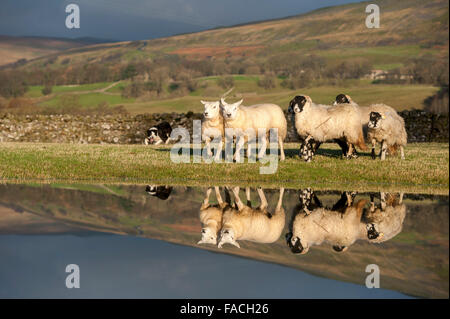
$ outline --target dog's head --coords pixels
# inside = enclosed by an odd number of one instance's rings
[[[161,139],[158,134],[158,129],[155,127],[153,127],[147,130],[147,138],[148,144],[153,144],[160,140]]]

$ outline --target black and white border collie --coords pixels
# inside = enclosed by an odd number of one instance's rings
[[[158,145],[162,143],[168,144],[171,139],[170,138],[170,134],[171,136],[172,129],[171,125],[167,122],[162,122],[157,125],[147,130],[147,136],[144,141],[145,145],[151,144]]]

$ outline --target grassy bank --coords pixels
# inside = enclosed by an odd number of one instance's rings
[[[277,172],[268,176],[259,174],[260,163],[232,164],[228,163],[216,164],[175,164],[170,159],[169,147],[146,147],[142,145],[85,145],[26,143],[1,143],[0,148],[0,180],[4,182],[28,182],[32,181],[47,182],[128,183],[143,183],[186,185],[215,185],[234,184],[271,187],[282,185],[295,188],[310,187],[317,189],[327,189],[365,191],[400,191],[447,194],[449,187],[449,145],[436,143],[426,144],[410,144],[406,149],[406,160],[402,161],[397,157],[390,157],[385,162],[371,160],[368,153],[361,154],[360,158],[349,161],[341,159],[336,146],[329,144],[323,145],[313,163],[305,163],[297,157],[298,144],[287,144],[287,160],[279,164]]]

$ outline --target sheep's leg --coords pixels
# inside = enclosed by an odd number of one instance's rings
[[[218,186],[213,187],[215,188],[216,197],[219,205],[223,205],[223,200],[221,196],[220,191]]]
[[[404,194],[402,191],[400,194],[399,200],[399,204],[402,204],[403,200]]]
[[[383,192],[380,193],[381,201],[381,210],[384,211],[385,211],[386,207],[386,202],[385,193]]]
[[[352,158],[353,150],[354,152],[353,148],[353,144],[349,143],[348,144],[348,149],[346,157],[347,159],[351,159]]]
[[[251,207],[252,206],[251,204],[250,191],[250,187],[246,187],[246,194],[247,206]]]
[[[243,136],[239,136],[237,141],[236,144],[236,148],[234,156],[234,160],[237,162],[240,162],[240,153],[243,146],[245,142],[244,138]]]
[[[172,139],[168,136],[165,142],[165,145],[169,144],[169,143],[171,140]]]
[[[240,199],[239,194],[239,187],[235,187],[232,189],[233,195],[234,193],[235,202],[237,206],[239,211],[241,211],[245,206]]]
[[[201,210],[205,209],[209,207],[209,199],[212,189],[210,188],[208,188],[204,199],[201,207]]]
[[[257,190],[258,194],[260,198],[260,204],[259,208],[262,210],[268,209],[267,208],[268,204],[266,198],[262,189],[263,188],[258,187]]]
[[[275,214],[279,212],[280,212],[280,211],[282,207],[282,203],[284,192],[284,188],[280,188],[279,197],[275,211]]]
[[[375,205],[374,200],[375,198],[373,194],[370,194],[370,212],[374,212],[375,210]]]
[[[376,159],[375,151],[376,141],[375,139],[372,139],[371,143],[372,145],[371,157],[373,160]]]
[[[211,145],[210,146],[211,140],[211,138],[209,137],[205,139],[205,141],[207,153],[208,156],[212,156]]]
[[[216,162],[221,160],[222,151],[223,145],[223,141],[221,140],[218,144],[216,152],[215,159]]]
[[[283,139],[280,137],[278,137],[278,141],[280,152],[280,160],[283,161],[285,160],[284,145]]]
[[[385,160],[386,157],[387,145],[386,141],[382,141],[381,150],[381,157],[380,155],[381,160]]]
[[[405,158],[404,151],[404,147],[402,146],[400,146],[401,155],[401,159],[404,160]]]
[[[258,157],[259,159],[263,158],[266,154],[267,146],[267,140],[266,136],[261,136],[261,145],[258,153]]]
[[[155,146],[161,144],[163,141],[161,139],[154,144]]]

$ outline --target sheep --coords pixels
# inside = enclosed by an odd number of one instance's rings
[[[363,199],[354,203],[355,193],[343,192],[338,202],[330,209],[324,208],[319,199],[309,190],[305,190],[300,195],[300,203],[294,210],[293,218],[290,227],[290,232],[285,235],[287,243],[293,253],[306,254],[311,246],[320,245],[325,242],[331,244],[335,252],[344,252],[351,245],[358,240],[364,240],[370,243],[382,243],[392,238],[401,232],[407,208],[402,203],[403,194],[400,195],[400,199],[397,203],[395,197],[385,201],[385,194],[381,193],[381,209],[375,208],[373,202],[373,196],[371,196],[371,206],[369,210],[365,209],[367,200]]]
[[[205,142],[208,156],[212,156],[211,146],[210,144],[212,139],[216,139],[220,138],[219,142],[216,149],[215,159],[217,162],[220,158],[223,146],[222,138],[224,137],[224,126],[223,119],[220,108],[220,101],[211,102],[203,101],[199,101],[204,105],[204,109],[202,123],[202,141]]]
[[[280,150],[280,160],[285,160],[284,147],[284,143],[283,142],[287,134],[287,124],[286,119],[282,110],[278,105],[272,104],[261,104],[249,106],[245,106],[241,105],[243,100],[230,104],[226,103],[223,97],[221,100],[222,114],[224,118],[225,129],[233,129],[239,131],[236,143],[236,149],[234,158],[238,163],[240,159],[240,150],[245,142],[244,138],[244,134],[250,130],[255,134],[259,133],[259,129],[263,129],[267,132],[272,129],[278,129],[278,143]],[[267,139],[265,135],[262,139],[262,144],[257,158],[261,158],[265,155],[267,146]],[[250,147],[246,152],[250,155]]]
[[[258,188],[258,194],[260,198],[260,206],[254,209],[242,203],[239,197],[239,187],[232,188],[237,209],[230,207],[225,210],[223,216],[223,225],[220,234],[220,240],[217,248],[221,248],[224,244],[228,243],[240,248],[238,240],[246,240],[261,243],[273,243],[279,239],[285,224],[285,212],[282,206],[282,200],[284,192],[284,188],[280,188],[278,203],[273,214],[267,211],[268,204],[262,189]]]
[[[407,135],[403,118],[396,116],[390,113],[372,112],[370,114],[370,120],[368,124],[368,137],[371,141],[372,147],[372,158],[375,159],[375,147],[377,142],[381,143],[381,148],[380,159],[385,160],[387,148],[389,148],[390,154],[395,154],[397,149],[400,148],[401,155],[401,159],[405,160],[404,147],[407,143]]]
[[[367,227],[361,220],[367,200],[361,200],[354,204],[353,201],[353,194],[347,193],[343,193],[340,200],[335,204],[331,210],[323,207],[316,196],[310,196],[314,201],[301,200],[300,209],[294,215],[292,223],[290,227],[291,231],[286,234],[286,241],[292,252],[296,254],[306,254],[309,250],[311,246],[320,245],[325,242],[331,244],[335,252],[343,252],[358,239],[367,238]],[[303,192],[301,198],[305,196]]]
[[[401,232],[406,214],[406,207],[403,203],[403,198],[404,194],[400,193],[397,199],[397,195],[382,192],[380,194],[381,202],[380,207],[376,208],[374,204],[374,197],[371,195],[371,206],[368,212],[364,216],[365,223],[367,224],[368,236],[371,243],[380,243],[391,239]]]
[[[355,102],[352,99],[348,94],[344,94],[337,95],[333,105],[344,104],[348,104],[356,106],[360,112],[361,116],[361,123],[363,127],[363,131],[366,142],[372,142],[371,138],[368,135],[369,128],[368,127],[371,112],[378,112],[387,116],[391,117],[400,123],[404,130],[404,122],[402,117],[391,107],[387,105],[383,104],[374,104],[367,106],[360,106]],[[390,153],[395,154],[396,150],[400,145],[390,145],[388,146]],[[372,158],[375,159],[375,152],[374,145],[372,145]]]
[[[222,217],[224,210],[231,204],[231,200],[227,189],[225,189],[225,193],[226,199],[224,203],[220,193],[219,189],[216,185],[215,190],[216,196],[218,203],[217,205],[209,205],[209,199],[212,189],[208,188],[206,195],[200,209],[199,217],[202,224],[202,239],[196,244],[217,244],[217,235],[222,226]]]
[[[352,145],[356,145],[363,150],[367,149],[364,140],[361,123],[360,114],[355,106],[345,104],[332,106],[322,105],[313,103],[310,97],[301,95],[296,97],[290,101],[289,112],[294,115],[293,119],[296,130],[298,134],[305,142],[305,144],[309,144],[340,140],[344,139],[348,143],[349,147],[348,153],[352,153]]]

